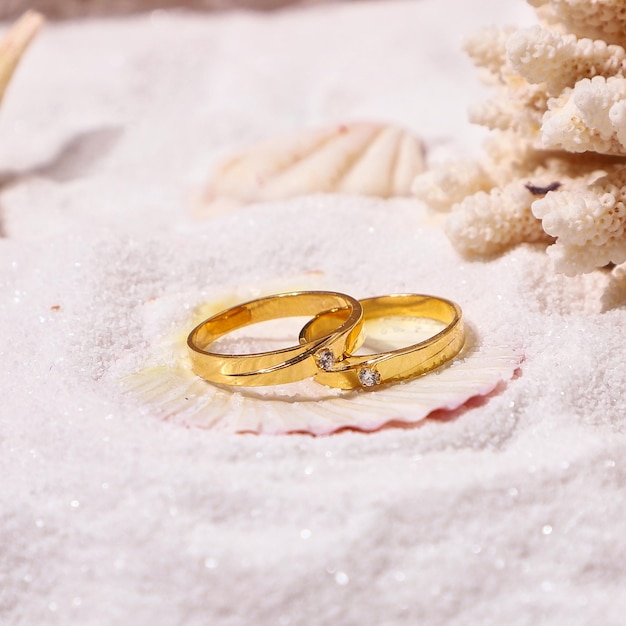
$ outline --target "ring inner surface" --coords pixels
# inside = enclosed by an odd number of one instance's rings
[[[315,343],[334,333],[341,333],[351,326],[355,312],[343,297],[329,293],[299,293],[268,297],[236,306],[213,317],[199,325],[189,337],[194,349],[207,354],[224,355],[207,351],[207,347],[221,337],[241,328],[254,324],[282,318],[303,316],[312,317],[326,310],[334,310],[334,316],[330,323],[325,325],[327,332],[317,336],[310,341]],[[242,354],[230,356],[248,356]]]
[[[420,321],[422,327],[412,341],[401,346],[391,347],[384,352],[391,352],[414,348],[422,343],[429,343],[437,338],[439,334],[445,332],[448,326],[460,318],[457,310],[453,304],[446,300],[427,296],[407,294],[400,294],[360,300],[363,307],[363,318],[369,329],[381,323],[384,318],[395,318],[392,323],[401,324],[405,326],[415,322],[416,318]],[[326,335],[337,323],[338,311],[330,311],[317,316],[302,329],[300,337],[302,341],[314,341]],[[371,339],[365,347],[373,347]]]

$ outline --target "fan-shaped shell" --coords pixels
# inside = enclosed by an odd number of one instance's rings
[[[470,332],[463,352],[448,366],[406,383],[387,386],[372,392],[331,389],[310,380],[279,386],[235,389],[211,384],[199,378],[191,370],[185,346],[186,331],[203,318],[234,303],[232,294],[226,294],[215,301],[215,306],[205,305],[181,332],[167,339],[160,349],[165,358],[122,380],[123,389],[152,415],[186,425],[234,433],[241,432],[280,434],[295,432],[325,435],[347,428],[368,431],[377,430],[389,422],[411,424],[419,422],[435,411],[454,411],[473,398],[489,394],[503,381],[510,379],[522,360],[517,350],[502,346],[478,345]],[[284,320],[280,321],[278,334],[256,335],[255,351],[278,348],[273,342],[284,339]],[[384,349],[395,329],[382,323],[382,334],[372,338],[370,348],[374,351]],[[233,339],[229,351],[243,352],[241,339]]]
[[[418,138],[398,126],[373,123],[351,123],[321,130],[308,131],[248,148],[219,165],[213,175],[204,198],[207,205],[229,202],[242,203],[283,199],[295,196],[316,193],[349,193],[388,197],[409,195],[414,177],[424,169],[423,148]]]
[[[38,31],[43,22],[43,18],[40,14],[33,11],[29,11],[22,16],[10,29],[3,39],[0,42],[0,101],[22,55]]]

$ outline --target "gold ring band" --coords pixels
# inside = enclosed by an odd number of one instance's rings
[[[403,316],[433,319],[445,323],[445,328],[426,340],[404,348],[384,353],[356,356],[348,354],[345,358],[327,368],[321,368],[316,375],[316,381],[331,387],[344,389],[371,388],[384,383],[390,383],[416,377],[438,367],[456,356],[463,347],[465,339],[461,310],[458,305],[446,299],[414,294],[395,294],[360,300],[363,310],[364,321],[387,316]],[[327,332],[336,323],[335,312],[331,311],[319,315],[308,323],[300,333],[301,341],[308,343]]]
[[[342,358],[344,353],[354,351],[362,341],[361,337],[363,312],[359,301],[343,293],[318,291],[307,291],[275,295],[250,301],[221,312],[204,321],[190,332],[187,341],[193,371],[199,376],[213,383],[242,386],[274,385],[298,381],[314,375],[318,370],[318,362],[326,365]],[[274,351],[251,354],[222,354],[208,351],[207,347],[220,337],[242,327],[260,322],[286,317],[314,315],[333,309],[332,323],[326,324],[324,333],[316,333],[314,340],[302,340],[298,345]]]

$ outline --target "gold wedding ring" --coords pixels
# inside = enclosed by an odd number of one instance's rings
[[[465,337],[460,306],[448,300],[424,295],[408,294],[396,294],[359,300],[363,308],[364,321],[389,316],[429,318],[446,324],[445,328],[428,339],[404,348],[383,353],[364,355],[350,355],[350,350],[345,358],[327,367],[320,367],[315,377],[316,381],[329,386],[343,389],[372,388],[384,383],[391,383],[415,377],[437,368],[457,355],[463,346]],[[337,324],[336,311],[319,314],[303,328],[299,335],[304,346],[323,336]]]
[[[187,342],[193,371],[199,376],[213,383],[241,386],[273,385],[294,382],[313,376],[322,367],[326,367],[356,349],[362,341],[362,307],[356,299],[344,294],[333,292],[306,291],[281,294],[257,299],[231,308],[215,315],[204,321],[190,332]],[[206,349],[219,338],[237,329],[256,323],[285,317],[302,316],[314,316],[329,310],[333,311],[332,322],[324,323],[324,332],[316,332],[312,340],[303,339],[298,345],[274,351],[251,354],[220,354]]]

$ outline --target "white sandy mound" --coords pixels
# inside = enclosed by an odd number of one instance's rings
[[[379,201],[355,197],[315,196],[249,208],[200,223],[191,219],[191,192],[205,180],[211,164],[228,149],[289,129],[356,118],[390,119],[413,128],[441,152],[471,148],[475,139],[464,123],[464,107],[478,92],[457,49],[459,34],[491,19],[525,20],[525,13],[495,0],[455,5],[426,1],[358,4],[262,17],[246,14],[225,17],[165,16],[50,26],[28,55],[7,97],[0,128],[1,207],[5,238],[0,241],[1,328],[0,429],[0,624],[277,625],[621,624],[626,607],[624,466],[626,289],[618,277],[603,271],[572,279],[554,275],[542,247],[524,246],[490,262],[461,260],[426,209],[414,200]],[[145,366],[169,334],[187,328],[193,307],[227,289],[286,283],[314,273],[322,288],[343,289],[359,297],[398,291],[433,293],[459,301],[478,338],[520,348],[525,358],[519,376],[486,400],[443,420],[430,419],[414,429],[389,428],[374,434],[346,432],[331,437],[230,435],[162,421],[121,394],[120,378]]]

